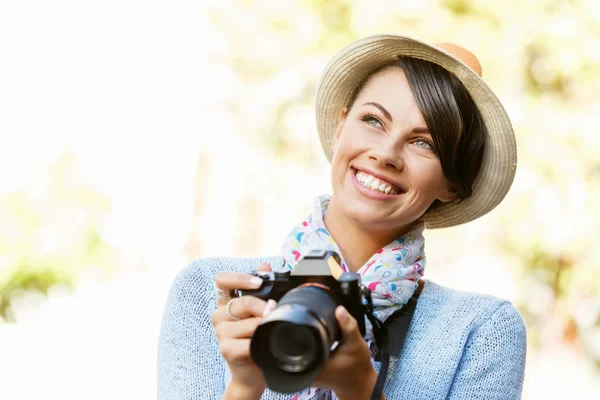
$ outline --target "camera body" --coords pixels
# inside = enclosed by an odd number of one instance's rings
[[[361,334],[365,336],[365,297],[370,297],[370,291],[361,284],[360,274],[342,271],[339,257],[334,251],[320,250],[313,250],[300,260],[293,271],[279,272],[265,272],[253,271],[253,275],[259,276],[264,280],[260,288],[253,290],[234,289],[231,297],[250,295],[266,300],[273,299],[278,302],[277,307],[263,319],[252,336],[250,350],[252,359],[261,369],[268,387],[272,390],[283,393],[293,393],[308,387],[318,377],[331,353],[342,339],[341,331],[334,314],[337,305],[343,305],[356,320]]]
[[[263,278],[263,283],[260,288],[253,290],[242,290],[238,289],[234,291],[234,297],[239,297],[245,295],[251,295],[264,300],[272,299],[279,302],[285,294],[296,288],[313,286],[330,291],[340,305],[344,306],[357,321],[361,335],[365,336],[365,324],[364,319],[365,315],[363,303],[363,293],[366,288],[361,286],[361,279],[359,274],[350,272],[342,272],[337,279],[332,268],[339,268],[341,273],[341,268],[338,255],[334,251],[314,250],[301,259],[294,270],[282,272],[269,272],[253,271],[252,275]]]

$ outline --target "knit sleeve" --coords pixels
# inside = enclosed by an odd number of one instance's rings
[[[472,399],[485,400],[500,399],[505,400],[520,399],[523,384],[526,353],[526,329],[523,321],[518,311],[509,302],[504,302],[498,308],[485,322],[472,332],[466,343],[465,348],[450,390],[448,400],[468,400]]]
[[[218,344],[210,320],[210,315],[216,306],[213,291],[213,274],[210,267],[204,263],[198,262],[189,266],[180,273],[173,283],[164,312],[158,347],[158,400],[201,399],[218,398],[224,390],[224,363],[218,351]]]

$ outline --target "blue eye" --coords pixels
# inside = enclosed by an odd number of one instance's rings
[[[424,139],[420,138],[422,139],[417,139],[413,142],[419,147],[429,150],[433,150],[433,146],[428,140]]]
[[[367,123],[368,123],[373,126],[378,127],[382,126],[381,125],[381,123],[375,118],[372,117],[367,119]]]
[[[371,126],[377,128],[383,128],[383,124],[381,122],[378,118],[371,114],[366,114],[362,116],[361,115],[360,120],[365,122]]]

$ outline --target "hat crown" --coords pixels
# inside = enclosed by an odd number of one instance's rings
[[[461,61],[468,66],[473,70],[482,78],[482,67],[477,57],[471,52],[463,47],[453,43],[443,42],[441,43],[435,43],[434,45],[439,48],[449,53]]]

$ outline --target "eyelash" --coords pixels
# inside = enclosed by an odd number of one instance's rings
[[[381,120],[369,112],[365,112],[360,116],[360,120],[364,122],[369,124],[370,121],[374,120],[381,125],[382,128],[384,125]]]
[[[381,125],[382,128],[384,125],[382,121],[370,112],[366,112],[360,116],[359,119],[364,122],[372,126],[374,126],[370,124],[370,121],[375,121]],[[437,153],[434,146],[432,142],[431,142],[427,139],[422,137],[418,137],[413,140],[413,142],[422,141],[428,144],[429,145],[429,149],[427,150],[430,150],[437,154]]]
[[[420,137],[414,140],[415,143],[419,141],[422,141],[426,143],[430,147],[426,150],[430,150],[433,152],[437,154],[437,153],[434,146],[433,145],[430,141],[424,138]]]

